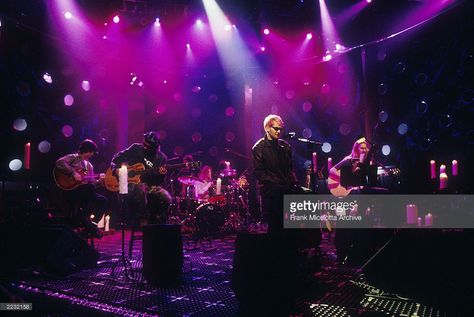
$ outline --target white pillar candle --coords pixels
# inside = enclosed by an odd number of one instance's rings
[[[109,229],[110,220],[110,216],[108,214],[105,218],[105,231],[109,231],[110,227]]]
[[[436,177],[436,162],[433,160],[431,160],[430,163],[430,171],[431,179],[435,179]]]
[[[101,219],[100,220],[97,224],[97,227],[100,228],[104,228],[105,226],[105,214],[103,214]]]
[[[446,173],[446,165],[442,164],[440,166],[440,175],[442,173]]]
[[[440,182],[439,189],[446,189],[448,186],[448,177],[446,173],[441,173],[439,177],[440,177]]]
[[[456,160],[452,160],[452,175],[454,176],[458,175],[458,161]]]
[[[327,166],[328,172],[332,167],[332,158],[330,157],[329,156],[327,162]]]
[[[219,177],[217,180],[216,189],[216,195],[220,195],[221,193],[221,187],[222,181]]]
[[[318,153],[314,152],[313,151],[312,156],[313,172],[316,173],[317,173],[317,154]]]
[[[416,205],[412,204],[408,204],[410,205],[406,205],[406,214],[407,224],[417,224],[418,213],[418,209]]]
[[[127,167],[123,165],[119,170],[119,194],[128,194],[128,172]]]
[[[433,217],[431,213],[427,213],[429,214],[425,215],[425,226],[432,226],[433,224]]]

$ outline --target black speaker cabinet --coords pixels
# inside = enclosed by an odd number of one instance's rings
[[[147,225],[143,227],[143,274],[145,278],[150,284],[157,285],[167,285],[179,283],[181,277],[183,264],[183,246],[182,242],[181,229],[180,225],[159,224]]]

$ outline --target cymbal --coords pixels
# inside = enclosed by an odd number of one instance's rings
[[[194,176],[180,176],[179,178],[178,176],[178,181],[183,184],[191,186],[195,185],[197,182],[201,182],[200,179]]]
[[[237,175],[237,171],[234,169],[222,169],[220,173],[220,177],[233,177]]]

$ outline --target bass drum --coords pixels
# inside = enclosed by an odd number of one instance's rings
[[[225,221],[225,215],[223,211],[220,206],[215,204],[207,203],[199,206],[196,210],[196,224],[197,228],[196,229],[200,232],[204,234],[210,234],[215,233],[224,225]]]

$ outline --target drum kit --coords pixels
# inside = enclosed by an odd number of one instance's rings
[[[178,183],[183,190],[175,191],[175,193],[170,211],[169,223],[181,224],[184,232],[192,233],[196,233],[207,237],[218,232],[231,232],[236,231],[249,221],[250,213],[248,203],[248,197],[249,183],[244,172],[240,177],[235,169],[227,168],[219,172],[217,180],[204,181],[193,175],[179,176],[173,182],[175,188]]]

